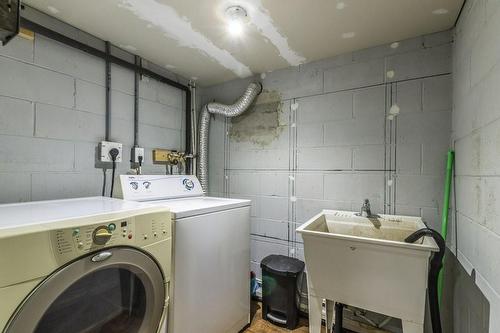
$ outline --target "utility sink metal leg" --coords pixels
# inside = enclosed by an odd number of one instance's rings
[[[334,318],[334,314],[335,302],[330,300],[326,300],[326,310],[325,308],[326,314],[326,332],[329,333],[333,333],[332,326],[333,328]]]
[[[321,328],[322,328],[321,324],[322,306],[322,298],[314,296],[309,295],[309,300],[308,298],[309,306],[309,333],[321,333]]]
[[[403,320],[402,319],[402,323],[403,333],[423,333],[424,331],[424,327],[423,323],[421,324],[419,324],[414,322]]]

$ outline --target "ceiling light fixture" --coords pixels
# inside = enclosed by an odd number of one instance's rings
[[[236,5],[226,8],[225,13],[227,20],[227,30],[231,35],[236,37],[241,35],[244,30],[244,24],[247,19],[247,11],[243,7]]]

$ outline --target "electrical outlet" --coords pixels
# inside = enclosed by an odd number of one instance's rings
[[[112,162],[112,159],[110,153],[109,155],[110,150],[114,148],[118,149],[119,153],[116,158],[115,162],[122,162],[122,144],[120,143],[115,142],[101,141],[100,144],[100,153],[99,157],[101,162]]]
[[[132,147],[131,152],[131,162],[134,163],[139,163],[139,157],[142,157],[142,159],[141,163],[144,163],[144,148],[140,147]]]

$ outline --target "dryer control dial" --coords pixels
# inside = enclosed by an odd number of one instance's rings
[[[99,226],[94,230],[93,235],[93,242],[97,245],[103,245],[107,243],[110,239],[112,235],[107,226]]]

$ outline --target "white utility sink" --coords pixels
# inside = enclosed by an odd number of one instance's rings
[[[414,244],[405,243],[404,239],[415,231],[426,227],[420,217],[383,215],[373,218],[357,216],[355,212],[324,210],[297,229],[304,241],[305,261],[308,274],[310,333],[317,333],[321,332],[321,309],[322,299],[327,299],[329,308],[334,302],[338,302],[402,319],[404,333],[422,333],[423,329],[429,260],[431,253],[440,250],[432,237],[426,237]]]

